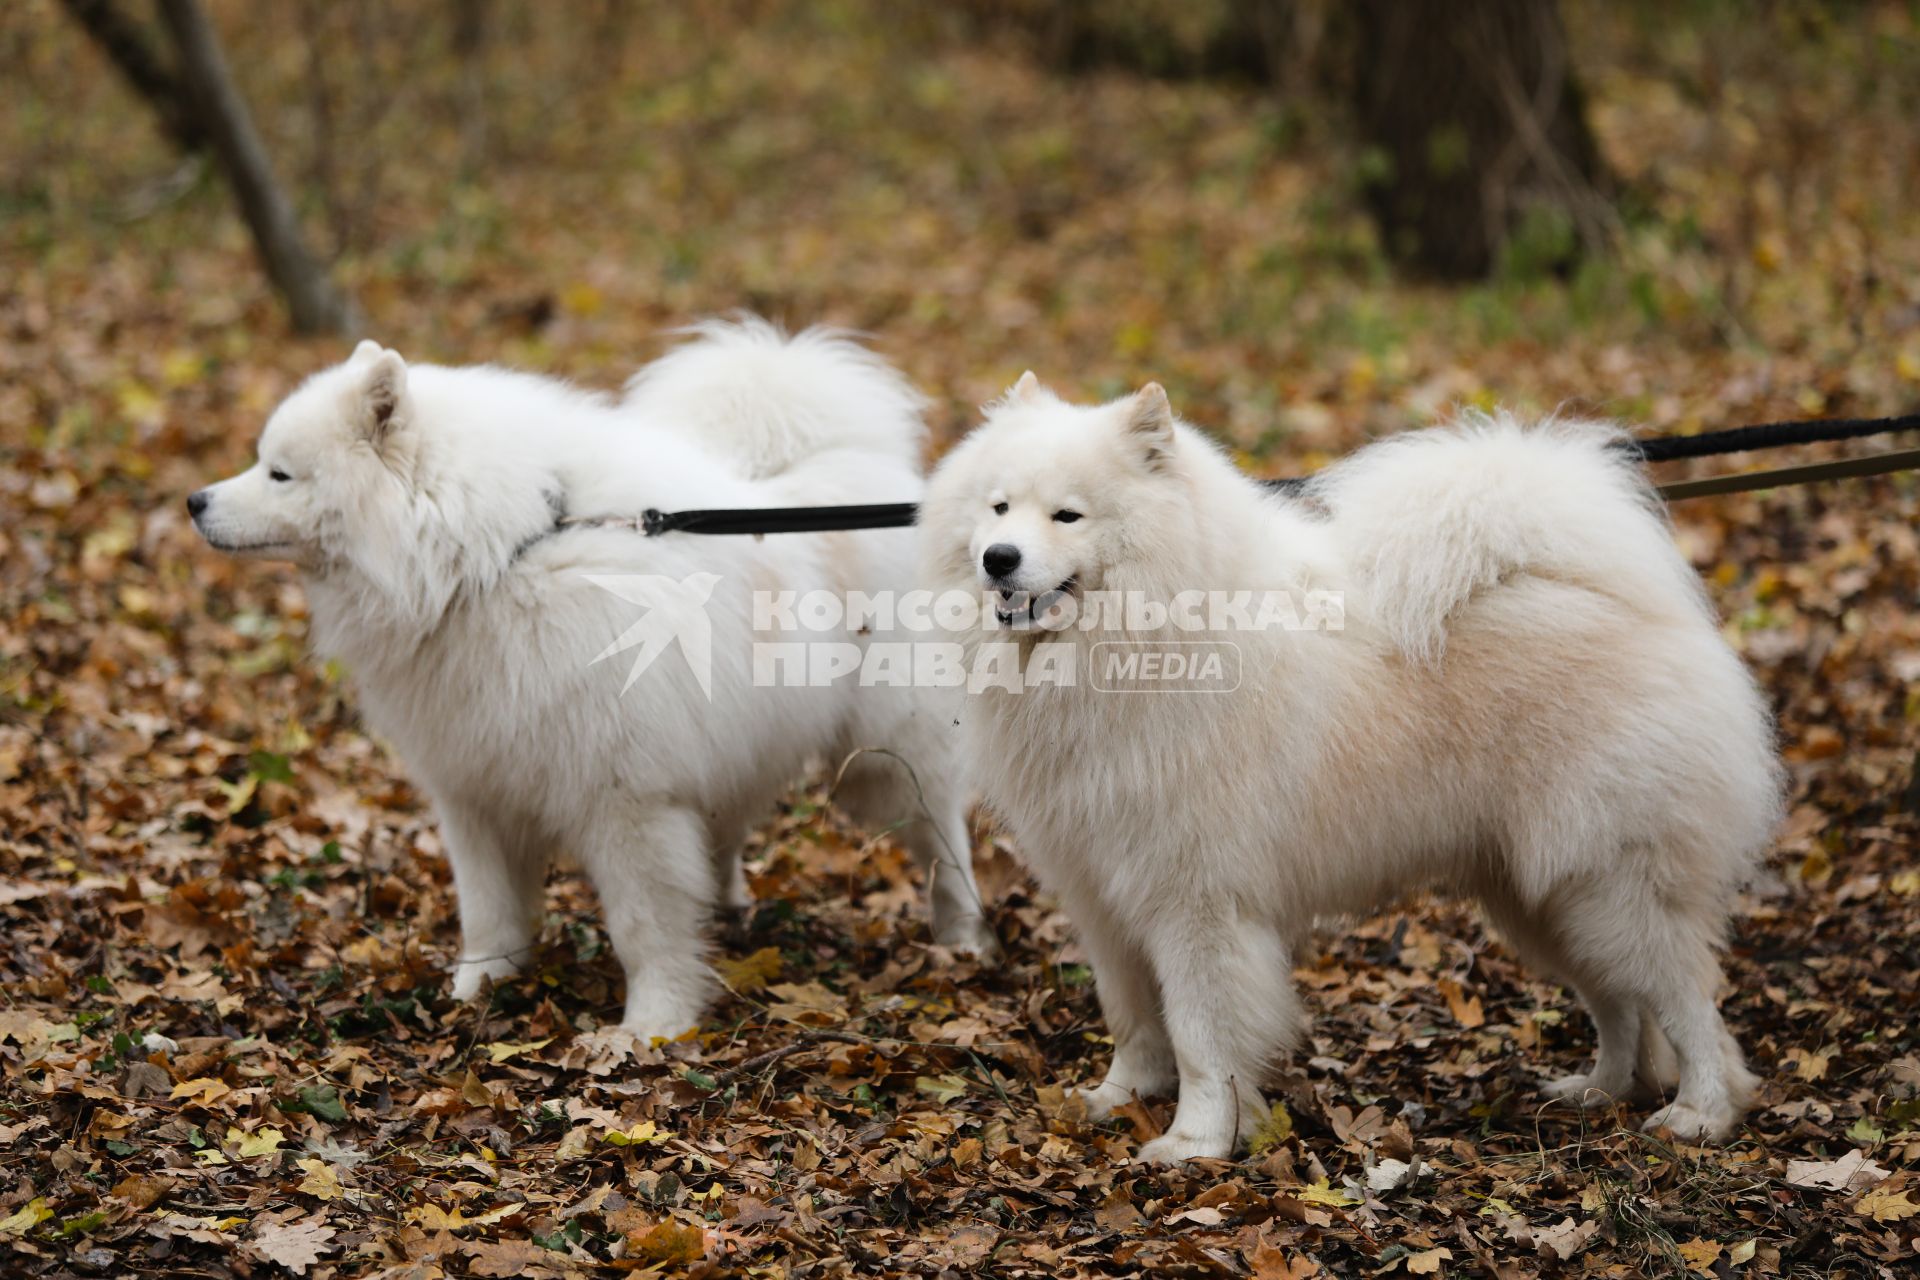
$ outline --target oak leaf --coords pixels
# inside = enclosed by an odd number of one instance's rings
[[[286,1222],[274,1221],[256,1225],[251,1242],[251,1249],[266,1260],[282,1266],[298,1275],[302,1275],[331,1251],[335,1230],[316,1218]]]

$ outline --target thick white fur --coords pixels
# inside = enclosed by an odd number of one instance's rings
[[[555,527],[556,517],[632,516],[643,510],[909,500],[920,490],[920,400],[901,377],[854,343],[817,331],[788,339],[762,323],[713,324],[639,376],[622,402],[503,369],[412,366],[372,342],[299,388],[267,422],[256,467],[207,489],[195,520],[211,544],[240,553],[295,560],[305,571],[318,649],[350,666],[370,723],[391,740],[437,806],[459,896],[464,947],[453,990],[462,999],[519,968],[534,941],[549,859],[570,854],[593,878],[629,985],[624,1025],[641,1036],[674,1035],[695,1024],[713,987],[701,935],[716,900],[744,901],[737,860],[741,839],[813,758],[835,764],[860,747],[888,750],[855,758],[840,791],[861,820],[898,829],[931,878],[935,938],[958,948],[992,948],[974,884],[955,761],[954,696],[943,690],[753,686],[753,590],[906,590],[915,576],[908,532],[766,537],[644,536],[618,528]],[[668,649],[622,694],[631,653],[593,660],[644,611],[588,580],[590,575],[654,575],[711,587],[711,702],[679,649]],[[872,644],[884,634],[804,636]]]
[[[832,330],[814,328],[786,338],[765,321],[748,317],[733,321],[710,320],[684,330],[696,339],[638,372],[627,384],[626,405],[660,426],[724,454],[749,478],[762,479],[782,473],[802,459],[842,450],[891,459],[918,473],[923,458],[922,397],[876,355]],[[875,496],[874,501],[910,501],[910,497]],[[793,384],[797,372],[806,379],[804,385]]]
[[[1781,804],[1769,716],[1754,683],[1727,646],[1643,479],[1597,425],[1563,422],[1525,428],[1503,415],[1411,435],[1360,451],[1295,500],[1267,494],[1170,412],[1157,386],[1109,406],[1069,406],[1027,377],[935,472],[921,516],[933,578],[977,590],[985,546],[1018,545],[1024,577],[988,585],[1043,592],[1070,580],[1084,591],[1331,590],[1345,594],[1345,629],[1237,631],[1211,637],[1241,646],[1245,680],[1236,693],[1102,693],[1088,683],[975,693],[964,715],[972,777],[1080,931],[1117,1047],[1106,1081],[1086,1093],[1094,1111],[1179,1084],[1173,1128],[1141,1151],[1147,1160],[1226,1156],[1250,1130],[1263,1076],[1302,1034],[1289,966],[1315,917],[1366,912],[1430,886],[1473,896],[1526,958],[1576,989],[1598,1026],[1594,1069],[1549,1087],[1576,1101],[1628,1094],[1678,1058],[1678,1094],[1648,1122],[1688,1137],[1724,1137],[1737,1125],[1754,1083],[1716,1010],[1719,947],[1733,894],[1768,844]],[[1022,646],[1093,645],[1112,631],[1020,632]]]

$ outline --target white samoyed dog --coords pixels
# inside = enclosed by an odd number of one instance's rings
[[[963,715],[971,777],[1078,929],[1117,1048],[1106,1080],[1083,1094],[1097,1116],[1136,1095],[1179,1089],[1173,1126],[1140,1152],[1150,1162],[1230,1155],[1260,1113],[1262,1076],[1301,1038],[1303,1014],[1288,971],[1314,918],[1372,912],[1398,897],[1431,887],[1473,896],[1522,955],[1576,990],[1598,1028],[1595,1066],[1547,1087],[1556,1096],[1589,1103],[1672,1082],[1677,1057],[1677,1093],[1647,1124],[1689,1138],[1725,1138],[1738,1123],[1755,1083],[1716,1009],[1720,946],[1734,893],[1768,845],[1782,806],[1770,717],[1754,682],[1728,647],[1650,489],[1610,428],[1564,421],[1524,428],[1503,415],[1406,435],[1359,451],[1292,497],[1265,491],[1173,412],[1158,385],[1098,408],[1064,403],[1027,375],[937,468],[920,514],[931,574],[941,586],[991,592],[982,639],[1013,652],[1026,678],[974,687]],[[1235,667],[1220,684],[1143,692],[1142,665],[1116,685],[1113,653],[1210,644]],[[1252,609],[1113,613],[1113,599],[1167,602],[1190,590],[1292,602],[1268,615],[1314,625],[1246,625]]]
[[[452,991],[463,999],[521,968],[538,931],[545,873],[554,855],[571,855],[593,880],[628,984],[624,1026],[641,1037],[677,1035],[695,1024],[715,986],[701,940],[716,901],[745,902],[738,857],[742,839],[814,760],[844,767],[835,796],[871,828],[893,828],[929,875],[935,940],[982,953],[994,947],[975,884],[957,766],[956,691],[834,682],[813,688],[755,674],[755,640],[867,646],[887,637],[869,626],[779,635],[755,594],[907,590],[916,576],[915,542],[909,530],[763,537],[651,536],[592,520],[631,517],[649,508],[758,507],[911,500],[921,488],[922,400],[899,374],[850,340],[817,330],[787,338],[766,323],[701,325],[695,338],[636,375],[621,401],[503,368],[412,365],[372,341],[298,388],[268,420],[251,469],[193,494],[188,507],[208,543],[238,555],[294,561],[304,572],[317,648],[350,668],[369,723],[393,743],[435,806],[454,874],[464,944]]]

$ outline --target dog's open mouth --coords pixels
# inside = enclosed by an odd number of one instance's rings
[[[995,608],[995,615],[1001,626],[1016,627],[1030,627],[1043,622],[1051,610],[1077,589],[1077,576],[1071,576],[1051,590],[1037,594],[1021,591],[1000,591],[1002,603]]]
[[[228,542],[202,532],[209,546],[224,553],[235,554],[272,551],[292,548],[296,544],[291,540],[271,540],[249,543]]]

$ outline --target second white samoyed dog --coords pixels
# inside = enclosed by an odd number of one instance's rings
[[[754,593],[906,590],[915,574],[909,531],[753,537],[648,536],[590,521],[658,510],[911,500],[921,486],[921,399],[895,371],[851,341],[815,330],[788,339],[761,322],[703,325],[695,339],[639,373],[622,402],[502,368],[413,366],[373,342],[306,382],[270,417],[253,468],[192,495],[188,506],[204,538],[232,554],[294,561],[304,570],[317,648],[349,666],[371,725],[390,739],[434,803],[455,877],[464,943],[453,992],[463,999],[522,967],[538,929],[545,873],[554,854],[572,855],[593,879],[628,983],[624,1026],[640,1036],[673,1036],[695,1025],[714,986],[701,936],[717,900],[740,900],[739,842],[813,758],[835,765],[857,750],[837,793],[863,822],[895,827],[930,878],[935,939],[958,949],[993,949],[972,873],[950,693],[836,682],[813,688],[755,678],[755,631]],[[803,639],[863,648],[885,636],[845,627]]]
[[[1596,1065],[1549,1088],[1577,1102],[1622,1095],[1679,1067],[1677,1095],[1648,1122],[1689,1138],[1729,1135],[1755,1083],[1716,1009],[1720,946],[1733,895],[1767,845],[1780,813],[1780,782],[1769,717],[1753,681],[1727,646],[1646,482],[1606,428],[1564,422],[1525,429],[1503,416],[1405,436],[1361,451],[1293,498],[1266,492],[1172,413],[1157,385],[1104,407],[1071,406],[1026,375],[932,478],[920,520],[940,586],[998,592],[986,638],[1013,648],[1028,681],[981,682],[964,714],[973,779],[1078,928],[1117,1049],[1105,1081],[1084,1094],[1094,1113],[1178,1085],[1174,1124],[1140,1153],[1153,1162],[1229,1155],[1259,1116],[1261,1080],[1303,1029],[1289,968],[1314,917],[1365,912],[1429,886],[1474,896],[1523,955],[1576,989],[1598,1028]],[[1236,659],[1226,681],[1143,692],[1143,664],[1116,688],[1113,655],[1200,644]],[[1344,626],[1247,626],[1252,609],[1100,610],[1100,601],[1170,603],[1186,592],[1290,599],[1269,617],[1314,619],[1315,592],[1344,598]]]

